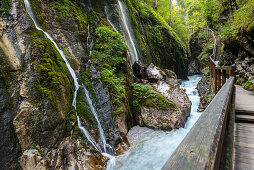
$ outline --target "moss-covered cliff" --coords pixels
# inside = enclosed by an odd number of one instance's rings
[[[151,63],[151,62],[163,69],[168,69],[172,70],[176,72],[179,78],[186,78],[187,74],[187,49],[186,45],[182,42],[170,26],[164,20],[158,13],[154,11],[154,9],[144,4],[143,2],[135,0],[134,1],[124,0],[128,7],[129,13],[132,20],[132,25],[137,42],[141,58],[142,61],[147,64]]]
[[[36,0],[30,1],[36,20],[41,28],[50,34],[64,53],[78,78],[80,88],[77,93],[76,110],[72,107],[73,98],[75,90],[73,80],[65,63],[55,45],[48,39],[42,31],[36,30],[33,22],[25,9],[25,2],[18,0],[6,0],[0,2],[0,67],[0,105],[1,117],[9,117],[0,122],[4,127],[0,132],[0,136],[7,134],[1,144],[1,153],[7,152],[6,149],[11,149],[6,158],[0,161],[1,166],[7,161],[9,167],[40,169],[47,168],[57,169],[66,168],[94,169],[98,167],[105,168],[106,160],[92,145],[78,127],[76,111],[81,120],[81,125],[86,128],[97,144],[98,148],[102,148],[97,119],[92,111],[96,110],[97,115],[105,134],[106,141],[112,148],[117,147],[122,143],[128,130],[137,123],[137,117],[135,101],[137,99],[131,64],[126,43],[124,39],[124,30],[121,25],[117,0],[97,0],[93,1],[75,0]],[[187,74],[186,57],[186,47],[163,19],[153,9],[138,1],[126,1],[129,14],[134,32],[136,45],[142,62],[147,65],[152,62],[163,69],[167,68],[175,71],[179,78],[185,78]],[[151,107],[157,107],[154,102],[160,105],[159,109],[173,108],[176,106],[154,91],[150,93],[150,98],[139,104]],[[109,14],[114,18],[113,22],[116,26],[118,33],[109,22]],[[153,95],[158,97],[152,100]],[[90,108],[92,103],[94,110]]]
[[[245,1],[231,3],[228,1],[223,1],[222,6],[222,14],[227,15],[226,16],[227,20],[224,23],[219,33],[220,38],[222,39],[223,45],[222,49],[223,51],[222,61],[221,65],[232,65],[236,67],[237,81],[238,84],[243,85],[246,89],[254,91],[254,83],[253,79],[254,71],[254,59],[253,61],[254,55],[254,24],[253,20],[254,14],[253,15],[254,7],[254,0],[249,0]],[[224,10],[228,12],[224,13]]]

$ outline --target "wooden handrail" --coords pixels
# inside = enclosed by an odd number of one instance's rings
[[[221,154],[226,130],[228,113],[230,112],[232,101],[232,96],[234,89],[234,77],[230,77],[206,109],[181,143],[163,167],[162,170],[176,170],[187,170],[185,169],[191,170],[218,169],[220,168]]]

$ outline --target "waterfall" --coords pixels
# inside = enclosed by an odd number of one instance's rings
[[[134,43],[134,39],[130,31],[131,26],[130,25],[128,22],[128,18],[127,20],[128,15],[125,9],[124,8],[124,4],[119,0],[118,1],[119,8],[121,19],[122,21],[125,29],[127,33],[127,36],[130,42],[127,41],[127,46],[128,46],[131,53],[131,59],[132,65],[135,61],[139,61],[139,59],[136,47]]]
[[[89,93],[84,85],[82,85],[83,89],[84,89],[87,101],[92,113],[94,116],[97,122],[99,131],[99,134],[103,144],[104,152],[106,152],[106,145],[107,145],[103,130],[101,126],[100,122],[98,118],[97,113],[92,103],[91,99],[89,95]]]
[[[69,71],[74,82],[75,90],[74,92],[72,105],[75,109],[76,111],[76,105],[77,91],[78,91],[80,86],[79,86],[77,77],[74,70],[73,70],[68,61],[64,53],[59,47],[50,35],[45,31],[40,28],[36,20],[34,15],[30,4],[28,0],[24,0],[26,10],[29,15],[34,23],[35,26],[37,30],[42,31],[47,38],[53,43],[57,50],[60,54],[64,61]],[[104,152],[106,152],[106,146],[109,144],[106,144],[105,136],[100,123],[98,117],[92,104],[92,102],[89,96],[89,94],[85,87],[83,85],[83,87],[85,91],[86,97],[90,107],[96,119],[98,126],[99,131],[100,133],[100,137],[103,143],[104,147]],[[77,111],[76,114],[79,128],[93,146],[93,147],[99,151],[101,150],[98,148],[96,143],[94,139],[84,127],[82,126],[81,121],[79,117]],[[89,32],[89,24],[88,26],[88,40],[87,44],[90,50],[90,55],[91,53],[91,49],[93,44],[93,40],[91,40]],[[104,154],[108,157],[111,157],[107,155],[109,154]]]
[[[105,5],[105,9],[106,17],[108,22],[114,30],[118,33],[117,29],[116,28],[113,23],[112,23],[110,19],[110,15],[108,9],[107,5],[106,7]]]
[[[89,56],[91,56],[92,52],[93,44],[93,40],[90,35],[90,27],[88,23],[88,29],[87,42],[87,48],[89,51]]]

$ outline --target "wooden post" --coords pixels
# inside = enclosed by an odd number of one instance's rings
[[[235,76],[235,72],[232,68],[232,70],[230,70],[230,76],[236,77]]]
[[[222,70],[222,85],[224,85],[226,81],[226,70]]]
[[[210,80],[213,76],[212,63],[211,59],[209,63],[210,75]]]
[[[217,71],[214,67],[215,71],[215,77],[214,75],[215,79],[215,93],[216,95],[218,91],[218,87],[217,89],[218,85],[217,87],[218,83],[218,82],[217,78],[218,80]]]
[[[218,92],[221,88],[221,70],[219,69],[217,70],[218,74],[217,72],[218,78]]]

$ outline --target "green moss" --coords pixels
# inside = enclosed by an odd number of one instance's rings
[[[62,94],[58,92],[64,90],[66,96],[67,104],[66,109],[70,110],[74,88],[72,82],[68,69],[65,64],[62,58],[55,47],[53,43],[49,40],[43,37],[43,33],[38,31],[30,36],[33,51],[32,54],[33,58],[32,59],[32,64],[37,82],[36,86],[38,90],[41,94],[41,99],[50,99],[51,102],[54,108],[59,111],[61,108],[63,103],[60,100]]]
[[[83,90],[81,89],[79,89],[77,95],[77,107],[76,105],[77,109],[76,110],[82,121],[83,122],[88,126],[86,127],[93,128],[97,125],[96,124],[92,116],[91,117],[91,112],[87,107],[85,104],[85,100],[83,99],[85,99],[84,95],[85,95]]]
[[[0,12],[7,12],[8,13],[11,7],[11,0],[1,0],[0,5]]]
[[[91,80],[89,79],[91,76],[91,75],[90,71],[86,71],[88,72],[83,72],[82,75],[81,79],[83,84],[84,84],[89,92],[93,97],[93,98],[97,100],[97,98],[92,86]]]
[[[127,52],[127,47],[122,36],[114,31],[107,27],[96,27],[95,37],[96,43],[95,41],[94,50],[92,56],[94,58],[93,63],[97,63],[96,64],[97,69],[101,71],[101,80],[104,86],[108,88],[110,95],[110,100],[112,101],[113,111],[116,114],[120,114],[125,112],[127,107],[129,109],[128,103],[126,87],[127,78],[128,72],[126,71],[127,67],[126,68],[126,62]]]
[[[246,30],[249,31],[253,30],[253,25],[254,25],[253,21],[254,15],[253,10],[254,12],[254,0],[249,0],[247,1],[243,1],[239,3],[239,5],[238,9],[234,11],[234,12],[229,18],[229,19],[221,29],[219,32],[219,35],[223,40],[228,39],[238,39],[239,33],[240,33]]]
[[[150,85],[144,84],[133,83],[132,85],[133,89],[133,95],[135,98],[133,103],[134,107],[138,107],[140,110],[140,106],[152,107],[155,108],[163,110],[172,109],[174,110],[176,107],[176,105],[172,102],[168,100],[158,92],[154,91]]]
[[[0,69],[1,67],[0,72],[0,81],[1,79],[4,83],[6,87],[10,87],[10,81],[12,76],[10,70],[9,64],[2,58],[0,56]],[[1,54],[1,50],[0,52]]]
[[[184,54],[184,52],[187,48],[186,46],[164,19],[152,8],[145,4],[141,1],[136,0],[132,1],[128,0],[125,0],[129,10],[129,14],[131,18],[132,23],[132,27],[136,38],[138,48],[141,55],[140,56],[143,63],[149,64],[152,62],[156,65],[163,69],[167,69],[174,70],[178,74],[180,78],[185,76],[187,72],[187,59]]]

